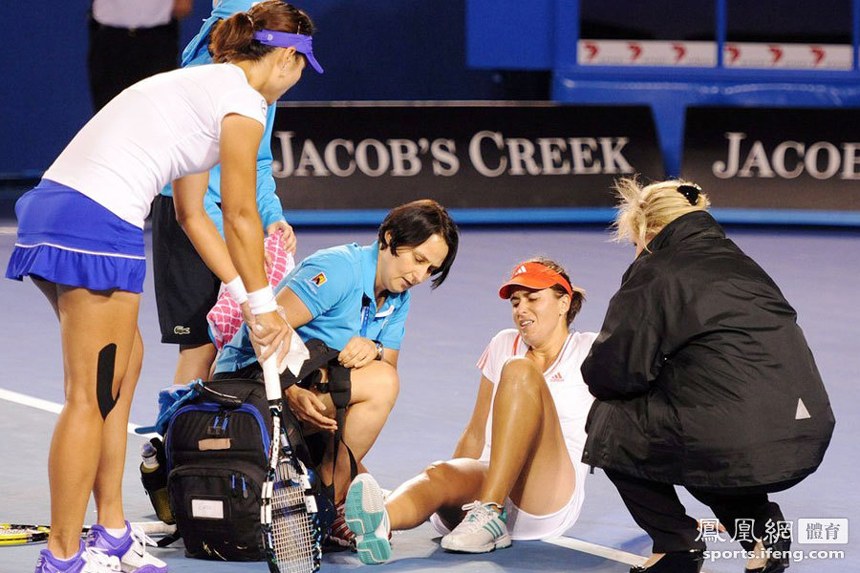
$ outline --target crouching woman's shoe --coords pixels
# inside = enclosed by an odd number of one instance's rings
[[[754,568],[745,568],[744,573],[782,573],[789,567],[790,561],[790,540],[786,539],[781,539],[772,545],[766,546],[767,554],[767,560],[764,567]]]
[[[704,558],[702,550],[696,550],[677,552],[669,552],[657,561],[648,567],[635,566],[630,569],[630,573],[699,573],[703,564]]]

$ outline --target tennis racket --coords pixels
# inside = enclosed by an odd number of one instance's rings
[[[262,487],[261,506],[261,527],[267,563],[271,573],[312,573],[319,570],[321,558],[321,532],[318,524],[316,501],[311,491],[311,483],[305,466],[293,454],[283,426],[282,393],[276,359],[274,355],[263,363],[264,382],[272,419],[272,435],[270,459],[266,480]]]
[[[11,546],[46,542],[50,532],[50,526],[45,525],[13,524],[0,524],[0,546]],[[132,526],[141,528],[149,536],[170,535],[176,531],[176,525],[168,525],[159,521],[152,522],[140,522],[132,523]],[[85,536],[91,527],[85,526],[82,530],[81,536]]]

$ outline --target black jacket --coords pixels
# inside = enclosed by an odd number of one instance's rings
[[[588,436],[583,456],[584,463],[655,481],[698,487],[726,488],[767,485],[802,478],[816,470],[821,462],[835,423],[829,400],[794,311],[770,277],[729,239],[715,220],[705,211],[686,214],[665,227],[626,271],[620,289],[610,301],[604,325],[582,367],[583,376],[596,400],[586,424]]]

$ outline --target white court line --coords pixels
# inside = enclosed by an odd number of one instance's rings
[[[639,555],[573,538],[569,537],[558,537],[558,538],[543,540],[547,543],[574,550],[611,560],[633,566],[640,566],[645,563],[646,558]]]
[[[0,399],[56,414],[58,414],[62,411],[63,405],[38,398],[0,388]],[[154,433],[144,434],[138,434],[134,431],[141,426],[135,424],[129,423],[127,427],[128,433],[147,439],[159,435]]]
[[[547,543],[600,557],[633,566],[641,566],[647,561],[646,557],[616,549],[569,537],[560,537],[544,540]],[[707,573],[704,569],[700,573]]]
[[[7,226],[0,226],[0,235],[16,235],[17,233],[17,227]]]

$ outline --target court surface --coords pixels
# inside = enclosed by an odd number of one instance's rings
[[[573,326],[582,331],[598,330],[609,300],[633,256],[632,248],[610,243],[605,229],[594,227],[563,228],[467,229],[462,231],[460,251],[448,281],[434,292],[426,285],[416,286],[399,365],[402,393],[386,427],[365,463],[384,487],[392,488],[435,460],[448,458],[471,413],[480,377],[474,365],[490,338],[499,330],[511,326],[509,306],[495,292],[518,260],[539,254],[558,260],[568,269],[574,283],[588,290],[587,302]],[[789,520],[808,518],[848,518],[850,526],[860,527],[860,494],[855,484],[860,426],[860,397],[856,389],[860,367],[860,315],[858,279],[860,266],[860,230],[729,228],[729,235],[770,273],[796,309],[828,390],[838,423],[833,440],[820,470],[791,490],[773,496]],[[58,329],[51,308],[32,284],[0,280],[0,432],[0,522],[47,522],[49,514],[47,491],[47,452],[57,407],[62,401],[62,369]],[[650,551],[650,541],[634,524],[609,480],[598,470],[587,479],[585,505],[580,519],[559,542],[516,542],[511,549],[475,556],[447,554],[438,547],[438,537],[429,525],[394,535],[392,563],[376,568],[380,571],[559,571],[622,572]],[[145,346],[144,366],[130,419],[134,424],[148,424],[155,418],[157,391],[172,383],[177,347],[160,344],[150,270],[141,308],[140,326]],[[793,562],[790,572],[860,571],[860,531],[850,531],[848,545],[792,545],[796,550],[843,550],[845,557]],[[139,436],[130,435],[124,493],[127,518],[133,521],[155,519],[139,480]],[[369,243],[375,238],[372,228],[298,231],[300,258],[324,247],[350,242]],[[266,572],[263,563],[219,563],[185,559],[180,545],[157,552],[175,572]],[[0,573],[32,571],[40,546],[0,548]],[[346,571],[363,567],[352,553],[327,554],[322,571]],[[14,221],[0,222],[0,263],[4,269],[14,243]],[[742,559],[721,559],[705,565],[705,572],[743,572]],[[712,518],[711,512],[682,492],[690,516]],[[738,544],[717,543],[711,549],[737,550]],[[86,521],[96,518],[91,506]]]

